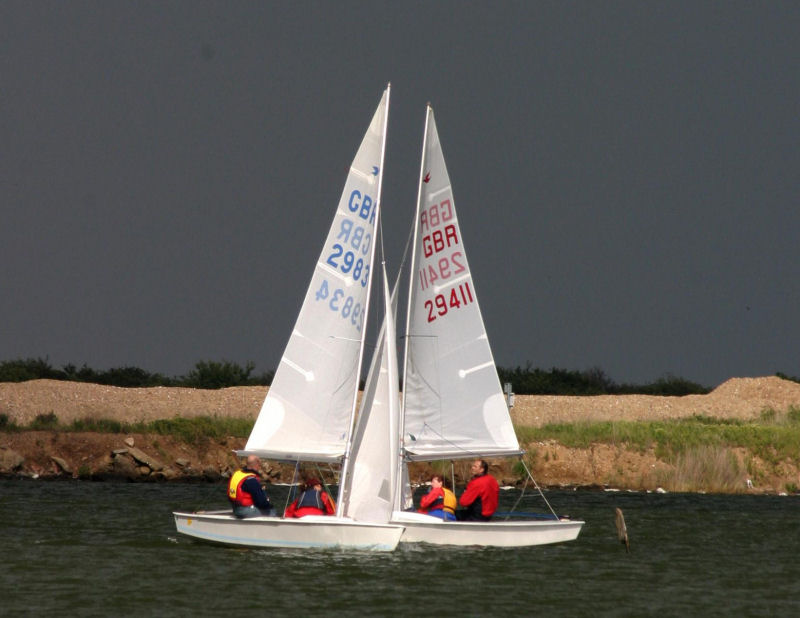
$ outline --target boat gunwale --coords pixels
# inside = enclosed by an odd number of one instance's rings
[[[278,516],[263,516],[240,518],[227,511],[192,512],[184,511],[174,511],[172,516],[223,522],[238,522],[244,525],[263,524],[310,525],[317,525],[322,524],[336,526],[346,526],[380,528],[404,528],[404,524],[391,522],[381,523],[358,521],[351,518],[319,515],[310,515],[300,518],[286,518]]]

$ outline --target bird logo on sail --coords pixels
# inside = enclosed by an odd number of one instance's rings
[[[430,181],[430,172],[427,172],[423,180],[426,184],[427,183]]]
[[[377,166],[373,166],[372,171],[373,176],[377,176],[379,172],[379,167]]]

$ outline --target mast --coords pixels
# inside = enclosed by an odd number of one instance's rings
[[[397,452],[397,478],[401,480],[404,463],[404,451],[403,447],[407,385],[406,377],[408,372],[409,352],[409,345],[412,334],[410,330],[412,304],[414,300],[415,274],[417,259],[417,245],[419,230],[419,221],[426,161],[429,120],[434,113],[429,102],[426,106],[426,117],[424,130],[420,169],[418,184],[418,193],[415,213],[411,263],[409,270],[409,287],[407,304],[406,333],[404,344],[403,375],[403,391],[398,423],[399,427],[398,435],[399,441]],[[395,492],[395,507],[399,508],[402,496],[401,482],[397,482]]]
[[[362,368],[366,337],[362,336],[360,344],[355,386],[353,394],[345,451],[342,460],[342,469],[339,481],[339,488],[337,498],[336,517],[341,518],[343,514],[343,494],[351,464],[350,459],[353,443],[353,433],[356,415],[360,377]],[[374,229],[377,233],[380,227],[380,212],[386,143],[391,83],[387,84],[383,126],[377,194],[375,210],[376,214]],[[367,290],[364,313],[363,333],[366,333],[369,314],[372,283],[374,275],[374,268],[372,268],[367,286]],[[374,267],[377,244],[377,237],[372,243],[371,249],[370,264]]]

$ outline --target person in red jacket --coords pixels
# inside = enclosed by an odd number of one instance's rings
[[[431,479],[431,488],[429,492],[421,498],[419,512],[443,519],[446,521],[456,521],[455,515],[456,499],[454,493],[444,486],[444,479],[442,475],[438,474],[434,474]]]
[[[489,521],[497,508],[499,496],[499,487],[497,482],[488,472],[488,464],[483,460],[475,460],[470,468],[473,475],[459,501],[459,505],[466,508],[457,510],[456,516],[459,521]]]
[[[288,517],[299,518],[308,515],[333,515],[335,512],[335,505],[333,501],[329,496],[322,488],[321,482],[315,478],[311,478],[305,482],[305,490],[300,494],[296,500],[289,505],[285,512],[284,517]]]

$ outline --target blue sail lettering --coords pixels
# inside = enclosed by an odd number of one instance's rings
[[[363,198],[362,205],[361,209],[358,216],[364,220],[370,219],[370,222],[372,222],[372,218],[370,218],[370,213],[372,209],[373,202],[370,196],[365,194]],[[374,218],[374,211],[373,216]]]
[[[348,219],[344,219],[341,223],[340,231],[336,239],[337,240],[342,240],[344,244],[348,243],[350,235],[353,225],[353,221]]]
[[[354,213],[358,211],[358,210],[361,205],[361,193],[357,190],[353,190],[351,194],[349,199],[348,206],[349,210]]]
[[[361,192],[357,190],[352,190],[348,203],[348,207],[351,212],[356,213],[360,218],[373,224],[375,219],[376,211],[373,200],[369,195],[365,194],[362,196]]]

